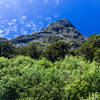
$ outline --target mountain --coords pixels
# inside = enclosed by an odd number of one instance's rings
[[[78,33],[78,31],[68,20],[64,19],[57,21],[50,24],[48,26],[41,30],[40,31],[31,33],[32,34],[17,37],[9,41],[12,42],[16,47],[25,45],[29,43],[29,42],[36,41],[40,41],[44,43],[51,43],[59,40],[63,40],[69,43],[74,47],[72,48],[76,48],[78,47],[87,40],[86,39],[79,31]]]

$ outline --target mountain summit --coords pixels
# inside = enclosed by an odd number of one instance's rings
[[[40,41],[44,43],[51,43],[59,40],[63,40],[71,44],[72,46],[73,44],[73,48],[77,48],[78,47],[83,43],[85,42],[86,38],[79,32],[78,31],[68,20],[64,19],[57,21],[52,23],[48,25],[40,31],[31,33],[32,34],[17,37],[11,40],[10,41],[15,45],[25,45],[29,43],[29,42],[36,41]]]

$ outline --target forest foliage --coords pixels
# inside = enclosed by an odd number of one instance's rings
[[[100,84],[99,86],[100,80],[100,68],[94,64],[96,63],[95,62],[89,63],[91,62],[83,61],[85,60],[81,57],[66,56],[63,60],[57,61],[53,63],[50,61],[44,58],[43,58],[40,60],[34,60],[31,58],[27,56],[28,57],[20,56],[19,56],[14,58],[9,59],[2,57],[0,59],[1,63],[0,64],[0,100],[24,100],[30,98],[31,98],[31,100],[74,100],[80,100],[88,98],[88,96],[90,96],[96,93],[97,96],[97,92],[99,96],[100,88]]]
[[[85,58],[85,59],[93,61],[95,57],[95,60],[97,60],[96,57],[97,59],[100,55],[99,50],[100,52],[100,34],[98,35],[93,35],[89,36],[89,37],[85,43],[80,47],[76,50],[76,55],[81,56],[82,54]],[[98,58],[98,60],[99,60],[99,59]]]
[[[49,44],[46,45],[40,42],[34,42],[30,43],[24,47],[22,48],[15,48],[11,43],[4,41],[5,42],[0,42],[0,100],[93,100],[91,99],[96,100],[100,98],[100,35],[91,35],[83,45],[76,50],[72,50],[70,45],[64,41],[59,41]]]

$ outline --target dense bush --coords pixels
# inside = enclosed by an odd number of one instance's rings
[[[30,43],[26,46],[20,49],[19,48],[18,55],[21,55],[28,56],[35,59],[39,59],[39,58],[42,54],[44,45],[39,42],[32,42]]]
[[[64,58],[66,54],[67,56],[69,53],[70,45],[67,43],[63,41],[58,41],[54,43],[53,43],[46,48],[44,54],[45,57],[49,60],[54,62],[55,61],[61,58]]]
[[[5,42],[0,42],[0,57],[5,56],[3,57],[8,57],[9,58],[13,56],[15,52],[14,53],[14,48],[12,44],[8,42],[4,41]]]
[[[66,93],[65,91],[66,95],[66,98],[69,100],[80,100],[81,97],[85,98],[90,94],[88,93],[100,92],[99,81],[100,83],[100,68],[95,66],[94,62],[92,63],[87,62],[82,59],[83,58],[70,57],[66,57],[63,61],[60,66],[63,67],[63,70],[67,70],[69,73],[69,77],[67,83],[67,85],[65,87]]]
[[[35,61],[28,57],[17,57],[15,58],[9,59],[8,61],[9,65],[8,63],[7,65],[1,64],[1,66],[3,65],[3,67],[4,68],[0,69],[0,77],[1,75],[0,82],[0,100],[15,100],[15,98],[20,98],[31,97],[35,99],[33,100],[47,100],[57,98],[59,100],[61,98],[63,98],[64,92],[64,88],[63,90],[64,84],[64,82],[62,76],[59,75],[62,73],[61,70],[55,68],[51,62],[45,59],[44,59],[37,61],[35,59]],[[5,58],[0,58],[3,59]]]
[[[57,60],[66,57],[64,56],[69,54],[70,45],[67,43],[63,41],[58,41],[51,44],[45,44],[37,41],[33,41],[35,42],[32,42],[28,44],[23,47],[19,48],[14,47],[11,43],[7,42],[0,42],[0,56],[3,57],[11,58],[19,55],[26,56],[28,56],[34,59],[39,59],[44,57],[51,61],[53,61],[53,62]]]
[[[98,64],[100,65],[100,49],[97,49],[94,55],[94,59],[97,63]]]
[[[91,98],[90,95],[97,92],[100,93],[100,69],[99,67],[95,65],[95,62],[91,63],[86,61],[84,61],[82,57],[77,58],[79,57],[66,56],[63,60],[53,63],[49,61],[44,58],[40,60],[34,60],[29,57],[17,56],[19,57],[17,57],[10,59],[4,58],[0,58],[0,100],[29,100],[27,99],[32,100],[78,100]]]
[[[82,55],[88,60],[93,61],[94,57],[94,55],[97,49],[100,49],[100,34],[98,35],[93,35],[89,36],[89,37],[85,43],[79,48],[76,50],[76,54],[80,56]]]
[[[81,100],[100,100],[100,93],[96,93],[98,92],[94,93],[93,92],[90,96],[89,94],[89,97],[85,99],[81,98]]]

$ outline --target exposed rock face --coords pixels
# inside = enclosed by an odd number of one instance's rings
[[[51,43],[59,40],[63,40],[70,43],[71,45],[72,43],[73,48],[76,48],[80,46],[80,45],[86,41],[86,38],[79,32],[78,31],[68,20],[64,19],[57,21],[50,24],[46,27],[40,31],[36,32],[34,32],[31,34],[23,36],[16,37],[15,39],[10,40],[14,45],[18,45],[22,44],[20,45],[25,45],[30,42],[35,41],[40,41],[44,43]]]

